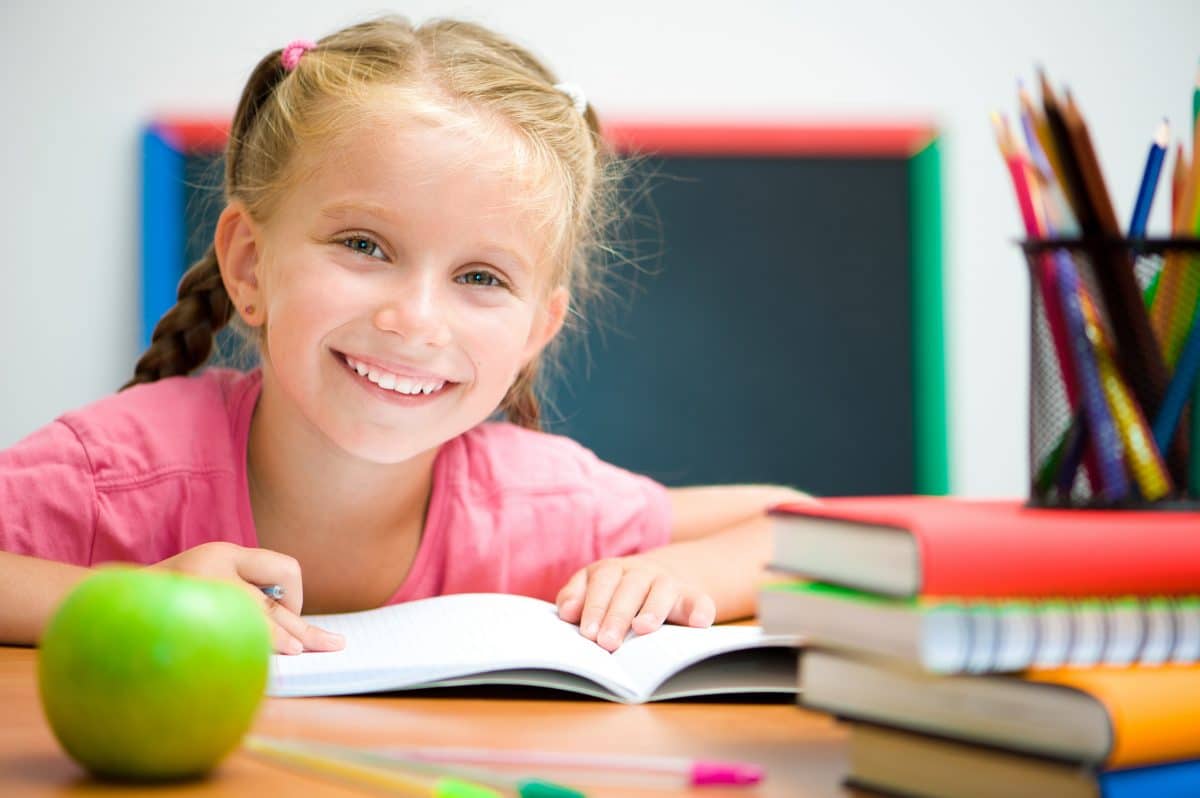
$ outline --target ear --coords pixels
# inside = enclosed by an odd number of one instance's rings
[[[542,350],[562,329],[569,306],[570,294],[566,287],[561,286],[554,289],[542,305],[535,317],[523,354],[523,364],[532,361]]]
[[[220,215],[216,227],[214,238],[214,248],[223,282],[236,311],[249,326],[260,326],[265,320],[265,309],[259,279],[260,228],[256,225],[243,204],[236,200],[227,205]]]

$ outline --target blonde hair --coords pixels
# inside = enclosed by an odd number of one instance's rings
[[[597,264],[610,251],[602,235],[615,216],[619,163],[605,146],[596,114],[590,105],[581,116],[569,95],[555,88],[556,76],[528,51],[477,24],[439,19],[414,28],[406,19],[388,16],[353,26],[321,39],[290,71],[284,68],[279,49],[267,55],[257,64],[245,86],[234,118],[225,155],[224,200],[242,202],[256,221],[267,220],[290,185],[301,148],[329,141],[360,122],[375,89],[401,88],[395,99],[409,110],[465,112],[515,131],[524,157],[539,167],[544,190],[555,199],[549,234],[553,284],[566,286],[571,294],[573,322],[600,287]],[[136,365],[133,377],[123,388],[197,370],[210,357],[216,332],[236,318],[211,245],[205,255],[188,269],[178,286],[178,301],[155,326],[150,345]],[[499,408],[514,424],[537,429],[540,425],[539,360],[521,370]]]

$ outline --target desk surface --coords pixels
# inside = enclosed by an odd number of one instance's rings
[[[753,761],[767,768],[768,778],[756,789],[701,789],[677,792],[656,791],[641,793],[624,789],[588,789],[587,795],[606,798],[689,796],[763,798],[854,795],[838,785],[846,768],[846,732],[827,717],[784,704],[722,704],[676,703],[625,706],[602,701],[403,697],[268,699],[253,728],[259,733],[362,744],[523,747],[528,749],[695,756]],[[105,785],[89,779],[59,748],[42,714],[37,695],[36,650],[0,646],[0,793],[10,795],[94,794],[108,796],[162,794],[161,790]],[[268,796],[360,796],[368,793],[264,763],[243,752],[234,752],[209,778],[170,790],[188,795]]]

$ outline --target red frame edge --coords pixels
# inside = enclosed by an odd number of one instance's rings
[[[691,121],[661,122],[619,120],[603,125],[604,135],[619,152],[679,156],[866,156],[908,158],[921,150],[938,134],[933,126],[925,123],[869,122],[719,122]],[[217,152],[225,147],[231,121],[219,116],[181,116],[158,117],[151,125],[176,150],[191,153]]]

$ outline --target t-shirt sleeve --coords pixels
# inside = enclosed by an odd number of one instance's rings
[[[595,559],[624,556],[646,551],[666,544],[670,541],[671,508],[667,489],[655,480],[629,471],[601,460],[584,448],[584,483],[594,499],[589,503],[593,513],[593,554]]]
[[[0,550],[80,565],[89,565],[96,521],[97,503],[93,474],[85,449],[75,433],[64,422],[56,421],[36,431],[7,450],[0,451]]]

